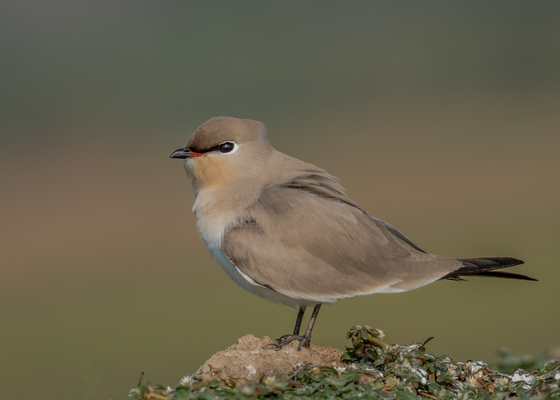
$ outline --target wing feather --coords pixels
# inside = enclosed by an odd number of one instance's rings
[[[311,299],[334,299],[378,292],[393,292],[413,289],[438,279],[462,266],[457,260],[440,257],[418,247],[392,226],[376,219],[347,197],[342,187],[329,175],[321,170],[307,172],[287,181],[265,189],[256,203],[246,211],[245,222],[232,227],[225,234],[221,245],[223,253],[245,274],[257,282],[279,292],[296,297]]]

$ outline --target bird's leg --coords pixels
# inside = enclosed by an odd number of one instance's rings
[[[306,330],[303,336],[299,336],[299,333],[304,312],[305,312],[305,307],[300,307],[296,324],[293,335],[287,335],[280,337],[282,338],[277,339],[277,343],[270,344],[270,346],[275,346],[278,350],[295,340],[299,341],[298,350],[299,352],[302,347],[309,348],[310,344],[311,334],[318,314],[320,310],[321,304],[317,304],[314,309]]]
[[[321,304],[317,304],[319,305],[316,305],[312,313],[312,315],[308,324],[308,326],[303,336],[303,340],[300,340],[300,343],[298,347],[298,351],[301,350],[302,346],[309,349],[310,345],[311,333],[321,307]]]
[[[294,329],[293,335],[295,336],[297,335],[298,336],[300,332],[301,325],[304,315],[306,308],[306,306],[300,306]]]
[[[299,336],[301,325],[304,315],[306,308],[306,306],[300,306],[294,329],[294,331],[292,335],[287,334],[280,337],[280,338],[276,339],[277,342],[280,342],[289,337],[299,337]]]

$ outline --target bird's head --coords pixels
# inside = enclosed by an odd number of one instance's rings
[[[178,149],[171,154],[170,158],[184,159],[185,168],[196,192],[204,189],[237,184],[241,181],[256,181],[260,175],[273,148],[266,138],[264,124],[257,121],[227,117],[215,117],[202,124],[190,137],[186,147]]]

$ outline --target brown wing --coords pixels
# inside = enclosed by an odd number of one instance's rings
[[[311,173],[265,190],[256,204],[249,208],[242,224],[235,226],[226,233],[222,242],[222,251],[242,272],[257,282],[282,293],[307,299],[333,299],[377,292],[395,292],[413,289],[436,280],[461,267],[460,261],[440,257],[419,248],[393,227],[374,218],[350,200],[344,193],[339,184],[328,175]]]

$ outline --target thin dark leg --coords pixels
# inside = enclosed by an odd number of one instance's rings
[[[300,349],[302,345],[302,344],[309,349],[309,345],[311,337],[311,333],[313,329],[316,320],[321,307],[321,304],[319,304],[315,306],[307,328],[303,337],[308,339],[307,340],[305,344],[301,341],[298,349]]]
[[[298,350],[299,352],[302,347],[309,348],[310,344],[311,334],[316,320],[322,304],[317,304],[314,309],[307,328],[303,336],[299,336],[299,333],[301,325],[301,320],[305,311],[305,307],[301,307],[296,322],[296,326],[293,335],[287,335],[283,336],[277,340],[277,342],[270,345],[280,349],[295,340],[299,341]]]
[[[306,306],[300,306],[293,334],[295,336],[299,336],[302,320],[303,319],[306,308]]]
[[[301,329],[301,325],[304,315],[306,308],[306,306],[300,306],[294,329],[294,333],[292,335],[288,334],[282,336],[276,340],[279,343],[290,337],[299,337],[300,329]]]

